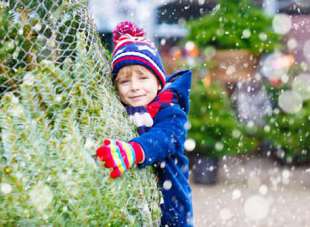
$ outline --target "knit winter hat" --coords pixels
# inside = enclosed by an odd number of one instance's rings
[[[166,82],[166,74],[158,51],[153,43],[144,37],[144,31],[131,22],[127,21],[122,21],[124,22],[119,23],[113,31],[113,37],[114,49],[112,53],[112,80],[114,81],[120,69],[125,66],[132,65],[141,65],[145,67],[151,71],[159,80],[163,88]]]

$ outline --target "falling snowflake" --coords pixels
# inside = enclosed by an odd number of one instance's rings
[[[225,208],[220,211],[220,216],[223,221],[226,221],[232,218],[233,216],[232,212],[229,210],[231,209]]]
[[[251,31],[249,29],[245,29],[244,31],[243,29],[242,36],[241,38],[246,39],[250,38],[251,34]]]
[[[166,190],[170,190],[172,186],[172,182],[169,180],[165,180],[163,184],[163,188]]]
[[[303,99],[304,100],[310,99],[310,74],[301,74],[294,78],[293,84],[292,82],[292,87],[293,91],[294,91],[298,92]]]
[[[241,191],[239,189],[235,189],[234,191],[233,189],[232,195],[232,199],[235,200],[239,199],[241,196]]]
[[[288,183],[289,185],[289,181],[290,175],[291,175],[289,170],[286,169],[282,171],[282,183],[287,185]]]
[[[260,33],[259,35],[259,39],[262,41],[266,41],[268,37],[266,33]]]
[[[161,39],[160,44],[162,46],[164,46],[166,43],[166,39]]]
[[[47,185],[40,183],[36,184],[31,190],[29,194],[30,198],[30,202],[39,212],[43,212],[49,205],[52,202],[53,198],[53,194],[49,187]]]
[[[232,132],[232,136],[235,138],[239,138],[241,135],[241,134],[240,130],[234,129]]]
[[[218,151],[219,151],[223,150],[224,146],[223,143],[219,142],[218,141],[215,145],[215,149]]]
[[[261,185],[259,188],[259,193],[262,195],[266,195],[268,191],[268,187],[265,185]]]
[[[0,189],[3,194],[8,194],[12,192],[12,186],[10,184],[6,183],[1,183],[0,185]]]
[[[57,103],[61,103],[63,98],[63,96],[61,95],[56,95],[55,100]]]
[[[265,125],[264,128],[265,133],[266,132],[270,132],[271,128],[269,125]]]
[[[189,130],[191,127],[191,125],[189,121],[185,121],[187,122],[184,124],[184,129]],[[189,92],[190,92],[190,91],[189,90]]]
[[[259,195],[253,195],[246,200],[244,204],[244,210],[246,217],[250,219],[251,220],[256,220],[254,221],[260,220],[266,218],[269,213],[270,205],[270,201],[269,201],[265,198]]]
[[[193,151],[195,149],[196,145],[196,143],[194,139],[189,138],[188,140],[187,138],[184,144],[184,147],[186,151]]]
[[[298,46],[298,44],[296,40],[297,39],[291,38],[287,41],[287,45],[288,49],[292,50],[297,48]]]
[[[302,108],[302,102],[303,102],[302,98],[297,92],[288,90],[281,93],[279,97],[278,103],[280,107],[284,112],[289,113],[295,113],[299,112]]]
[[[292,25],[291,17],[285,14],[277,14],[276,16],[275,14],[273,21],[272,26],[273,24],[273,29],[276,33],[281,34],[283,35],[288,33],[291,29]]]

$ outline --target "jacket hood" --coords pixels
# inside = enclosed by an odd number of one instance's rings
[[[185,112],[188,113],[189,111],[189,98],[191,86],[192,72],[189,70],[183,70],[175,73],[174,73],[167,78],[167,82],[165,87],[164,87],[162,91],[164,91],[168,89],[172,91],[177,95],[178,103]]]

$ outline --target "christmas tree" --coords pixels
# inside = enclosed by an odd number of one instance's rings
[[[109,179],[109,173],[100,166],[93,157],[96,149],[105,137],[128,140],[136,135],[114,90],[110,79],[107,55],[98,40],[84,2],[59,1],[55,2],[46,0],[1,3],[0,19],[1,39],[6,41],[0,45],[0,136],[0,225],[7,226],[52,224],[58,226],[92,225],[115,226],[157,225],[160,216],[159,203],[160,195],[157,189],[155,177],[150,169],[128,171],[123,177],[114,181]],[[30,45],[27,50],[22,46],[29,39]],[[18,34],[18,39],[13,39],[11,33]],[[35,20],[37,25],[29,26]]]
[[[270,98],[273,101],[274,107],[272,115],[266,118],[267,123],[262,131],[262,135],[273,145],[271,151],[275,151],[275,156],[287,164],[296,164],[306,162],[310,160],[310,134],[309,130],[310,124],[310,75],[302,72],[297,75],[291,76],[290,80],[278,86],[273,86],[267,82],[266,85]]]
[[[193,86],[191,93],[191,107],[190,118],[191,126],[189,130],[189,137],[195,140],[197,149],[197,151],[206,156],[220,158],[226,155],[236,155],[245,154],[255,148],[257,142],[255,138],[247,133],[247,128],[240,123],[235,115],[231,105],[231,103],[227,93],[221,85],[215,81],[206,87],[199,79]]]

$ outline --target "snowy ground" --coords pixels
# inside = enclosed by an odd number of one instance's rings
[[[233,158],[228,160],[222,161],[219,174],[219,182],[213,186],[199,185],[192,183],[194,213],[195,227],[219,227],[223,226],[240,227],[305,227],[310,226],[310,166],[298,167],[290,167],[280,166],[267,159],[254,157],[241,159]]]

